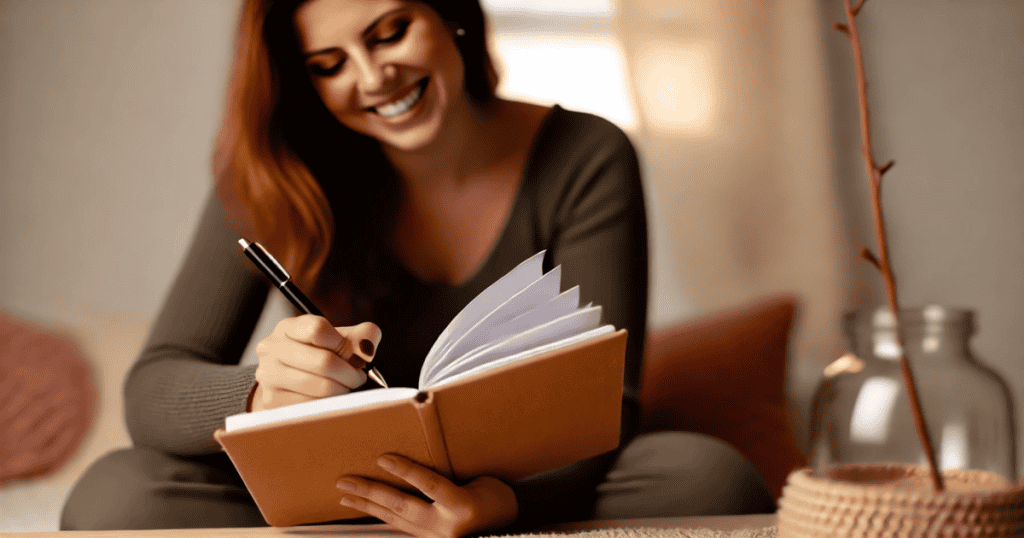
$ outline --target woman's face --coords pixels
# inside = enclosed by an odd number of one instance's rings
[[[313,0],[305,3],[297,10],[294,21],[300,45],[312,83],[327,109],[346,127],[398,149],[410,151],[421,148],[433,141],[444,126],[453,108],[465,103],[463,62],[448,27],[432,8],[423,3],[400,0]]]

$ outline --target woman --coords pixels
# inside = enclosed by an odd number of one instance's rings
[[[529,528],[551,521],[773,510],[773,502],[751,466],[725,444],[692,434],[634,438],[638,416],[637,392],[646,322],[647,246],[643,196],[635,152],[622,131],[594,116],[495,98],[496,75],[485,47],[484,20],[477,0],[425,3],[402,0],[248,0],[243,8],[235,67],[214,160],[218,196],[210,198],[190,252],[125,386],[126,422],[135,447],[106,455],[79,480],[65,507],[61,528],[142,528],[252,526],[264,523],[241,481],[211,436],[225,416],[345,393],[366,384],[360,367],[371,360],[394,386],[415,386],[422,358],[448,321],[481,290],[533,253],[546,249],[545,269],[561,264],[563,283],[580,286],[582,301],[601,304],[606,322],[628,330],[621,445],[629,447],[512,484],[484,476],[460,486],[413,462],[394,457],[378,462],[432,499],[433,503],[355,476],[339,481],[339,500],[417,536],[457,536],[499,528]],[[274,252],[326,315],[286,318],[257,347],[258,367],[237,365],[269,292],[264,278],[251,269],[234,244],[239,237],[254,237]],[[725,468],[711,485],[692,482],[706,465]],[[679,454],[698,455],[678,466]],[[110,491],[125,502],[109,503]]]

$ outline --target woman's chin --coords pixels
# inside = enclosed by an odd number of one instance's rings
[[[434,121],[419,125],[414,128],[403,130],[401,132],[387,133],[375,138],[383,145],[394,150],[405,152],[413,152],[424,149],[428,147],[437,140],[439,129]]]

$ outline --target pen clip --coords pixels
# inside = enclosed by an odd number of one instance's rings
[[[265,257],[265,261],[273,264],[272,270],[276,270],[283,278],[279,279],[283,282],[291,279],[290,275],[284,268],[262,245],[257,242],[252,242],[251,246],[262,252]]]

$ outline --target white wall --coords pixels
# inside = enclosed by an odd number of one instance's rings
[[[1000,0],[869,0],[858,18],[863,40],[875,158],[880,164],[894,159],[895,165],[883,178],[883,203],[899,297],[903,306],[937,303],[976,309],[978,330],[971,344],[977,355],[1007,378],[1018,399],[1018,460],[1024,462],[1024,432],[1020,431],[1024,385],[1024,217],[1024,46],[1024,2]],[[846,37],[834,31],[826,41],[832,73],[836,171],[850,234],[850,265],[854,272],[851,307],[885,303],[884,284],[876,271],[854,255],[862,244],[875,249],[868,186],[860,153],[860,136],[851,48]],[[843,19],[839,0],[828,2],[822,25]]]
[[[2,0],[0,8],[0,307],[47,321],[73,308],[147,317],[155,312],[177,267],[194,226],[198,208],[210,184],[209,155],[223,95],[237,2],[197,0],[44,0]]]

